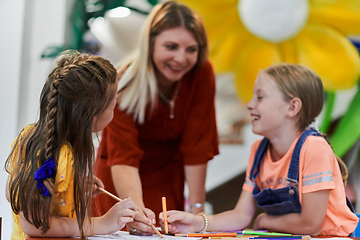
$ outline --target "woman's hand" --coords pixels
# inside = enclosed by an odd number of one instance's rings
[[[203,217],[199,215],[195,215],[191,213],[180,211],[173,210],[167,212],[167,215],[168,229],[170,233],[180,233],[197,232],[201,231],[204,227],[204,221]],[[161,226],[164,231],[164,220],[163,213],[160,213],[159,217]]]
[[[102,226],[108,230],[109,234],[122,229],[125,225],[126,224],[133,222],[136,216],[137,207],[135,203],[129,198],[127,198],[117,203],[106,213],[101,217],[102,219]]]
[[[142,212],[148,217],[143,216],[139,211],[136,211],[136,215],[133,222],[126,224],[126,227],[130,234],[139,235],[144,235],[149,236],[155,234],[154,230],[152,229],[150,225],[156,223],[155,216],[154,212],[148,208],[144,208],[140,210],[144,211]]]

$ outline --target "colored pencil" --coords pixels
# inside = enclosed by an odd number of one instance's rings
[[[225,233],[196,233],[180,234],[175,234],[175,236],[186,237],[203,237],[201,238],[210,237],[236,237],[237,235],[237,233],[235,232],[227,232]]]
[[[269,236],[273,235],[280,236],[292,236],[292,234],[284,233],[267,232],[258,231],[244,230],[242,231],[241,231],[236,232],[240,234],[251,235],[260,235]]]
[[[302,239],[302,236],[277,236],[277,237],[266,235],[268,236],[261,236],[251,237],[248,239],[257,239],[261,240],[259,239],[274,240],[285,240],[298,239]]]
[[[120,202],[123,200],[119,198],[111,193],[100,187],[97,187],[97,189],[111,197]],[[151,222],[151,225],[150,225],[155,232],[156,232],[159,237],[163,238],[163,236],[161,234]],[[137,209],[145,218],[146,216],[140,208]]]
[[[279,236],[271,235],[263,236],[245,235],[239,235],[236,237],[209,237],[209,239],[215,239],[234,240],[290,240],[295,239],[293,240],[299,239],[306,240],[310,240],[310,236],[302,236],[298,235],[290,236]]]
[[[165,233],[168,234],[168,229],[167,214],[166,198],[167,197],[162,197],[162,206],[163,210],[164,222]]]

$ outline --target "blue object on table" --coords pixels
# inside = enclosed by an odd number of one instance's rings
[[[354,234],[355,236],[353,237],[360,237],[360,220],[354,232]],[[359,213],[355,213],[358,218],[360,219],[360,214]]]

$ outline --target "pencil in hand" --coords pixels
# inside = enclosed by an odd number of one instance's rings
[[[102,192],[111,197],[120,202],[123,200],[121,199],[109,192],[102,188],[97,186],[98,189]],[[156,232],[159,237],[163,238],[163,236],[161,234],[151,222],[151,225],[150,225],[152,229]],[[146,216],[140,208],[137,209],[145,218]]]
[[[168,234],[168,229],[167,214],[166,199],[166,197],[162,197],[162,206],[163,210],[164,222],[165,233]]]

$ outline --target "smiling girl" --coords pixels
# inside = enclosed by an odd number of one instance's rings
[[[329,144],[320,132],[308,127],[322,111],[324,94],[321,80],[314,72],[303,66],[292,64],[283,64],[266,68],[259,73],[254,86],[253,97],[247,105],[249,111],[252,118],[251,124],[254,133],[264,136],[263,140],[256,141],[252,146],[243,190],[237,204],[233,210],[210,216],[198,216],[176,211],[168,211],[169,231],[173,233],[182,232],[215,231],[231,231],[244,229],[249,225],[254,215],[256,206],[260,207],[265,211],[255,218],[254,229],[266,229],[271,231],[305,235],[350,236],[355,229],[359,220],[347,205],[343,181],[337,159]]]

